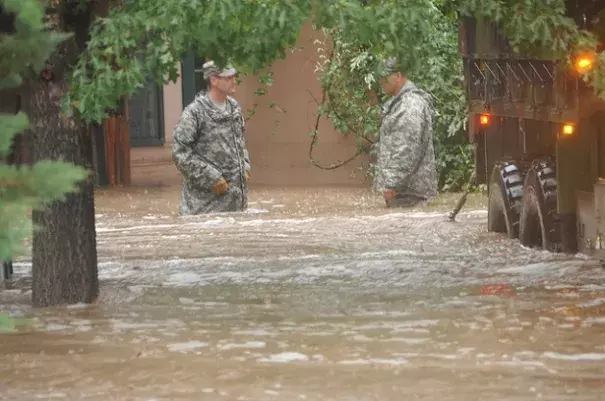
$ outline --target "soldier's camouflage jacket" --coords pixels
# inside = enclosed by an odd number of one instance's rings
[[[437,195],[437,177],[433,141],[433,127],[435,112],[429,95],[414,84],[408,81],[396,96],[384,104],[382,108],[382,117],[378,147],[378,153],[374,189],[382,193],[388,189],[395,189],[399,198],[404,198],[429,200]]]
[[[250,170],[250,162],[244,139],[244,121],[241,108],[235,100],[228,96],[225,110],[219,109],[205,93],[200,93],[184,110],[174,132],[172,150],[174,163],[183,176],[180,210],[180,215],[189,215],[207,213],[241,211],[247,209],[247,196],[248,188],[244,173]],[[219,196],[212,190],[222,176],[230,185],[227,193]]]

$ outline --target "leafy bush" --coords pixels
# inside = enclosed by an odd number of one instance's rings
[[[393,29],[402,31],[400,37],[404,41],[400,45],[404,51],[392,51],[387,53],[387,46],[374,46],[355,30],[324,29],[325,40],[318,42],[319,61],[316,69],[321,72],[321,84],[326,95],[321,104],[319,114],[330,119],[336,128],[345,136],[355,135],[360,153],[373,151],[371,144],[376,141],[379,129],[380,104],[385,100],[377,80],[377,72],[380,60],[389,54],[403,54],[398,58],[407,68],[409,78],[434,96],[437,112],[435,132],[435,146],[440,190],[458,191],[469,181],[474,167],[473,150],[466,137],[466,121],[462,66],[462,60],[458,51],[457,18],[444,14],[433,1],[413,2],[420,10],[395,2],[382,2],[365,9],[370,19],[386,14],[387,10],[395,11],[386,20],[387,25],[398,23]],[[416,46],[421,46],[425,55],[420,62],[413,56],[419,51]],[[416,21],[412,17],[417,11],[419,26],[407,25],[406,21]],[[391,19],[404,17],[399,15],[404,7],[408,19],[398,22]]]

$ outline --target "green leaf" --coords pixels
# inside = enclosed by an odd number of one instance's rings
[[[0,113],[0,157],[5,156],[9,151],[11,147],[14,136],[28,128],[29,122],[27,115],[21,112],[16,115],[11,115]]]

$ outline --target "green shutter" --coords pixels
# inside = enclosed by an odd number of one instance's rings
[[[194,53],[188,53],[185,57],[182,62],[182,94],[183,108],[193,101],[196,93],[195,76],[195,57]]]
[[[187,106],[195,97],[198,92],[207,90],[207,82],[203,78],[202,67],[205,61],[204,58],[197,56],[192,51],[185,56],[182,62],[182,86],[183,108]]]

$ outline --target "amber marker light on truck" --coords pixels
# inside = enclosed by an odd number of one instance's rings
[[[570,123],[566,123],[568,124],[564,124],[562,128],[562,133],[567,136],[572,135],[574,132],[574,125]]]
[[[591,69],[592,67],[593,62],[591,57],[587,56],[582,56],[577,59],[575,65],[577,71],[581,73],[585,72]]]
[[[487,114],[482,114],[480,117],[479,121],[482,126],[486,126],[489,124],[490,120],[490,116]]]

